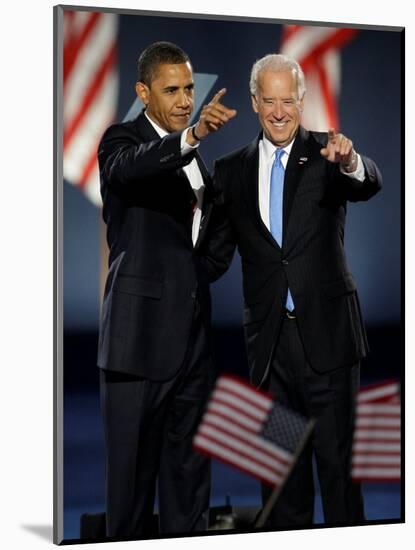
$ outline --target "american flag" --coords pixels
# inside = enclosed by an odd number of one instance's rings
[[[116,42],[117,38],[118,16],[92,11],[82,11],[64,10],[64,58],[63,63],[64,81],[63,85],[64,101],[64,134],[63,138],[64,158],[64,178],[70,183],[79,187],[95,205],[102,206],[99,191],[99,176],[97,160],[97,148],[103,133],[115,118],[117,106],[119,81],[116,56],[117,52]]]
[[[358,397],[353,449],[352,468],[352,478],[361,481],[367,480],[371,481],[380,480],[399,480],[401,471],[400,465],[401,443],[401,414],[400,391],[398,382],[392,381],[366,387],[360,391]]]
[[[195,449],[233,466],[275,487],[281,486],[284,482],[297,458],[298,453],[310,432],[311,423],[300,415],[273,401],[269,395],[262,391],[258,390],[242,379],[229,375],[222,375],[218,380],[193,442]]]
[[[353,39],[358,31],[354,29],[343,28],[294,25],[284,26],[280,52],[297,60],[305,73],[307,90],[302,122],[306,128],[316,131],[326,131],[330,128],[339,129],[339,122],[337,106],[337,98],[339,93],[341,72],[340,49],[348,42]]]

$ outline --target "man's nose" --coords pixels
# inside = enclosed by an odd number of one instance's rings
[[[186,91],[181,91],[178,98],[178,106],[183,107],[188,107],[190,104],[190,99]]]
[[[280,103],[282,102],[276,101],[274,108],[274,114],[278,119],[283,118],[284,114],[285,114],[284,111],[282,104]]]

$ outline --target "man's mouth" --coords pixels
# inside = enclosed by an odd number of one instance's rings
[[[273,126],[278,129],[280,129],[284,128],[287,123],[287,121],[283,122],[271,122],[272,126]]]

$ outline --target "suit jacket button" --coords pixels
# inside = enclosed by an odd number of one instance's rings
[[[284,259],[282,261],[282,265],[288,265],[289,264],[288,260]]]
[[[191,292],[191,298],[194,299],[196,298],[196,292],[195,290]]]

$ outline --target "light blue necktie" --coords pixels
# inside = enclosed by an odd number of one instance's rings
[[[285,170],[281,160],[282,157],[285,152],[282,148],[275,151],[275,159],[272,167],[270,189],[270,232],[282,249],[283,206],[283,195]],[[294,309],[294,305],[290,290],[288,290],[286,305],[287,310],[291,311]]]

